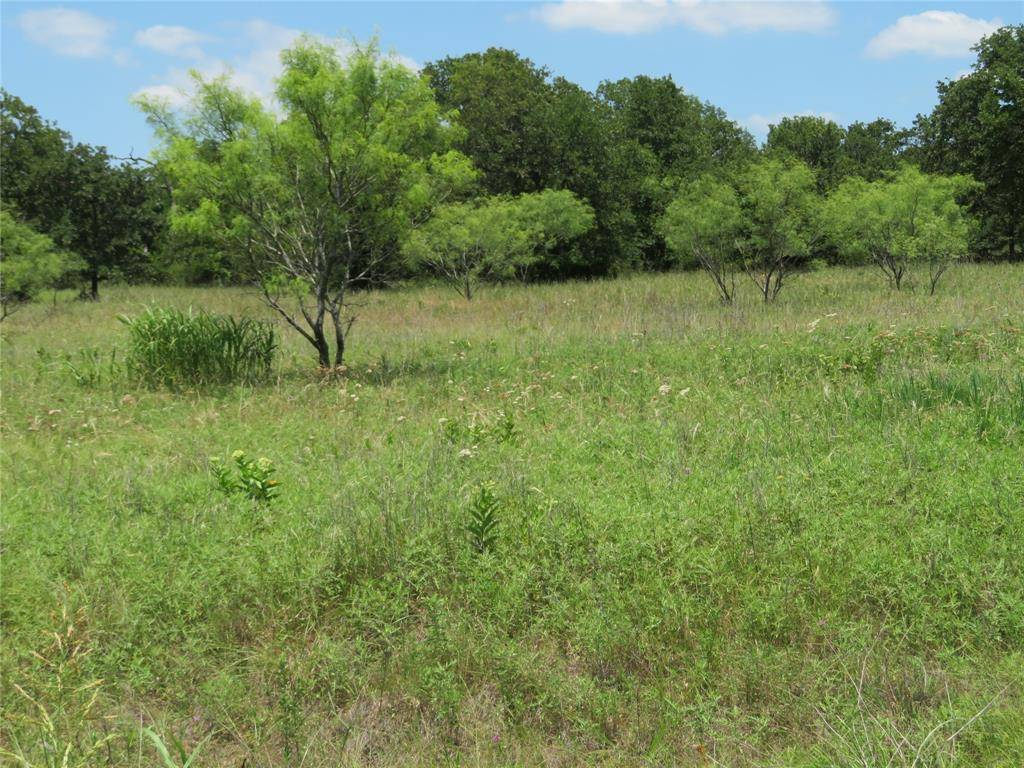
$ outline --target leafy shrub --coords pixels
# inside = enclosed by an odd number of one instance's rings
[[[232,316],[161,308],[149,308],[136,318],[120,317],[130,331],[129,347],[125,362],[129,373],[150,384],[165,386],[219,384],[257,381],[269,373],[277,347],[275,332],[269,323],[248,318],[237,319]]]
[[[231,457],[235,465],[235,471],[219,457],[211,457],[212,470],[219,486],[226,495],[241,494],[258,503],[268,503],[276,497],[278,492],[278,481],[272,478],[276,471],[271,461],[265,457],[255,460],[249,459],[243,451],[237,449]]]
[[[442,431],[448,442],[454,445],[467,443],[473,445],[488,441],[492,441],[498,444],[512,443],[518,439],[520,433],[512,414],[505,411],[498,411],[492,418],[481,414],[475,414],[465,421],[454,418],[442,420]]]
[[[493,551],[497,543],[498,510],[499,504],[498,499],[488,486],[482,486],[470,505],[470,520],[467,526],[472,549],[478,554]]]
[[[55,287],[65,276],[79,268],[80,262],[78,258],[60,250],[47,235],[37,232],[30,226],[19,221],[7,210],[1,210],[0,215],[0,321],[13,312],[17,307],[34,299],[44,290]]]

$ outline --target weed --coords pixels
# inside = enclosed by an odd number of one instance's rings
[[[499,520],[498,516],[499,502],[490,487],[485,485],[480,487],[469,507],[469,522],[466,527],[470,537],[470,544],[473,551],[478,554],[493,552],[498,542],[498,528]]]
[[[88,387],[96,387],[104,383],[110,383],[117,380],[123,372],[117,357],[116,349],[112,349],[106,356],[97,348],[83,348],[74,355],[66,352],[62,359],[65,370],[69,373],[79,386]]]
[[[210,457],[212,471],[220,489],[227,495],[241,494],[258,503],[269,503],[277,496],[279,483],[273,476],[276,470],[270,459],[263,457],[254,460],[247,457],[244,451],[236,450],[231,454],[231,459],[234,463],[234,469],[220,457]]]
[[[190,768],[194,766],[203,747],[213,734],[208,735],[190,752],[179,738],[172,734],[170,735],[171,745],[176,753],[172,756],[171,751],[160,736],[150,728],[144,727],[141,732],[150,742],[156,750],[162,762],[162,768]]]

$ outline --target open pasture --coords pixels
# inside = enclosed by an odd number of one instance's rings
[[[725,307],[699,274],[649,275],[597,282],[484,289],[470,302],[439,286],[364,295],[343,376],[317,376],[308,344],[281,324],[274,375],[262,384],[173,390],[136,384],[122,367],[127,330],[117,317],[154,305],[276,319],[244,289],[111,288],[100,302],[42,302],[23,309],[3,324],[3,721],[0,750],[17,765],[158,766],[163,744],[173,765],[245,766],[436,765],[1020,766],[1024,753],[1024,268],[1006,265],[958,267],[937,292],[892,292],[874,270],[832,269],[799,276],[773,306],[760,303],[752,289]],[[261,503],[220,490],[210,459],[238,451],[272,461],[277,496]]]

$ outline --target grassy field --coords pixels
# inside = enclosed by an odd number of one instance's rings
[[[343,378],[318,378],[305,342],[283,327],[276,377],[264,385],[174,392],[135,385],[119,369],[127,332],[116,316],[154,304],[270,317],[251,293],[229,289],[109,288],[101,302],[33,306],[3,322],[2,754],[16,766],[149,766],[183,762],[176,744],[200,766],[524,765],[1021,766],[1024,753],[1024,267],[971,265],[952,272],[935,295],[890,292],[874,271],[836,270],[803,275],[766,308],[749,292],[735,308],[720,306],[701,274],[646,276],[596,283],[486,289],[470,303],[439,287],[366,296]],[[265,505],[220,492],[209,459],[237,450],[273,461],[280,495]],[[494,548],[478,553],[467,530],[475,510],[492,507],[498,522]]]

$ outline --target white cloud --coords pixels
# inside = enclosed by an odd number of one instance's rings
[[[864,53],[871,58],[889,58],[906,53],[913,53],[944,57],[969,55],[971,47],[982,37],[996,30],[1003,23],[998,19],[987,20],[973,18],[958,12],[933,10],[899,18],[896,23],[884,29],[869,41]]]
[[[174,77],[182,81],[181,85],[162,84],[143,87],[135,92],[132,96],[154,100],[164,103],[175,109],[182,107],[187,103],[188,95],[185,82],[187,78],[184,73],[176,73]]]
[[[82,11],[62,8],[51,8],[23,12],[17,19],[18,25],[29,39],[61,55],[78,58],[103,58],[111,54],[109,41],[114,29],[113,23]]]
[[[762,139],[766,137],[770,127],[779,123],[786,117],[820,117],[837,123],[841,122],[836,114],[828,111],[805,110],[798,112],[783,112],[765,115],[756,112],[739,122],[758,138]]]
[[[565,0],[555,3],[548,3],[533,11],[532,15],[554,29],[581,28],[616,34],[639,34],[677,25],[681,25],[707,34],[720,35],[736,30],[743,31],[768,30],[809,32],[822,30],[833,25],[837,16],[831,6],[823,0],[808,0],[792,2],[778,2],[774,0],[753,0],[730,2],[719,0]]]
[[[217,58],[199,54],[192,68],[205,79],[226,75],[231,85],[257,97],[268,104],[273,104],[276,81],[282,72],[280,57],[283,50],[293,45],[302,33],[298,30],[276,25],[263,20],[255,19],[241,24],[234,39],[242,53],[229,58]],[[183,106],[192,90],[192,81],[188,69],[172,68],[161,78],[162,82],[139,89],[134,95],[159,98],[173,107]],[[342,56],[351,51],[351,45],[344,40],[330,40]],[[394,54],[390,57],[415,71],[420,69],[415,62],[405,57]],[[329,42],[326,38],[319,37],[320,41]]]
[[[166,55],[197,59],[203,57],[203,52],[199,44],[211,39],[207,36],[192,29],[180,26],[156,25],[137,32],[134,38],[136,44]]]

